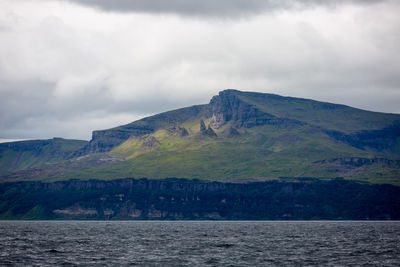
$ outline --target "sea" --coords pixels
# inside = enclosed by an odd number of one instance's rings
[[[0,266],[400,266],[400,221],[395,221],[0,221]]]

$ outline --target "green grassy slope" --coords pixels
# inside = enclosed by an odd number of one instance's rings
[[[241,92],[236,93],[242,100],[252,104],[263,111],[274,115],[278,117],[294,119],[327,129],[340,131],[345,133],[349,133],[364,130],[374,130],[386,127],[394,122],[399,120],[400,116],[397,114],[392,114],[368,111],[355,108],[343,105],[335,104],[307,99],[279,96],[279,95],[255,93]]]
[[[88,142],[80,140],[70,140],[59,138],[52,138],[54,139],[42,140],[35,140],[15,142],[5,143],[0,143],[0,172],[4,173],[42,166],[47,163],[52,163],[69,158],[75,151],[85,146]]]
[[[249,178],[261,179],[283,177],[342,177],[377,183],[400,184],[400,115],[366,111],[346,106],[303,99],[266,94],[225,90],[211,100],[210,104],[189,107],[159,114],[136,121],[132,123],[107,130],[95,131],[89,144],[79,143],[73,148],[60,154],[47,152],[47,145],[37,154],[29,149],[17,156],[14,150],[0,150],[3,156],[0,160],[0,171],[17,170],[67,158],[65,155],[80,156],[79,160],[52,166],[52,172],[47,171],[47,176],[35,171],[35,179],[58,180],[73,178],[84,179],[110,179],[132,177],[160,178],[173,177],[218,180],[229,180]],[[82,157],[98,155],[96,164],[90,164]],[[209,130],[201,129],[201,119]],[[73,152],[76,148],[80,153]],[[29,174],[22,173],[19,177]]]
[[[207,110],[207,105],[196,105],[194,106],[188,107],[174,110],[161,113],[153,116],[147,117],[131,123],[113,128],[111,130],[115,129],[118,130],[128,130],[133,128],[136,126],[146,126],[150,127],[155,130],[162,129],[173,126],[177,124],[183,124],[189,121],[193,121],[195,119],[199,119],[202,117],[206,116]]]
[[[161,130],[152,135],[161,143],[150,151],[140,149],[144,139],[132,138],[109,152],[112,156],[125,158],[125,161],[70,173],[59,176],[56,180],[70,178],[87,179],[91,178],[108,179],[131,177],[163,178],[168,177],[197,178],[213,180],[225,180],[254,177],[333,177],[344,176],[340,172],[328,166],[319,166],[313,163],[328,158],[352,157],[371,158],[385,155],[355,148],[343,143],[338,142],[322,132],[310,133],[310,126],[302,126],[295,129],[278,129],[273,126],[265,126],[248,129],[240,129],[241,135],[231,138],[221,136],[223,129],[216,131],[219,137],[213,138],[199,135],[200,123],[188,122],[194,130],[188,137],[182,137],[176,134],[170,135],[165,131]],[[380,167],[374,172],[369,173],[364,169],[347,176],[347,178],[369,181],[379,183],[399,183],[393,176],[400,175],[398,167],[385,169]],[[388,170],[393,175],[388,175]]]
[[[199,118],[203,116],[207,113],[207,105],[198,105],[194,106],[183,108],[166,112],[138,120],[128,124],[105,130],[101,130],[93,131],[92,140],[77,154],[84,155],[82,154],[92,153],[107,152],[122,143],[131,136],[141,136],[146,134],[150,134],[160,129],[172,127],[177,124],[181,124],[188,120],[192,120],[194,118]]]

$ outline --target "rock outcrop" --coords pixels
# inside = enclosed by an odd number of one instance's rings
[[[189,135],[189,133],[186,128],[178,126],[173,126],[175,127],[168,128],[167,131],[169,135],[177,134],[182,137],[184,137]]]
[[[206,126],[203,120],[201,120],[200,123],[200,132],[205,132],[206,130]]]
[[[232,127],[229,127],[225,129],[222,133],[223,136],[229,138],[236,137],[234,136],[239,136],[240,134],[236,128]]]
[[[93,131],[92,134],[92,138],[90,142],[81,150],[77,152],[75,156],[86,155],[84,154],[95,153],[108,152],[113,148],[119,145],[131,137],[135,136],[138,137],[149,134],[153,133],[154,131],[153,127],[147,126],[136,125],[131,127],[127,128],[103,130]]]
[[[146,137],[140,147],[140,150],[144,151],[152,151],[153,149],[161,144],[154,136],[149,136],[147,137]]]
[[[187,128],[182,127],[178,127],[178,132],[181,137],[188,136],[189,134],[189,132],[185,129]]]
[[[267,125],[265,124],[277,125],[289,122],[288,119],[282,119],[258,109],[255,105],[249,103],[241,99],[240,95],[242,92],[235,90],[225,90],[220,92],[218,96],[214,96],[210,101],[209,106],[211,117],[210,125],[216,129],[220,128],[228,122],[232,120],[232,125],[237,128],[249,128],[261,125]]]
[[[217,135],[211,127],[209,124],[207,129],[206,126],[203,120],[201,120],[200,123],[200,134],[204,136],[212,137],[216,137]]]

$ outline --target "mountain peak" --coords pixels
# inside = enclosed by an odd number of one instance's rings
[[[219,91],[219,95],[224,94],[233,94],[238,93],[242,93],[244,92],[237,89],[234,89],[228,88],[226,89],[221,90],[223,91]]]
[[[268,120],[273,119],[271,118],[275,117],[259,109],[253,104],[240,97],[244,92],[232,89],[228,89],[220,92],[218,96],[214,96],[211,100],[209,105],[211,113],[211,125],[217,129],[221,127],[227,123],[231,121],[236,128],[244,127],[249,128],[254,126],[266,124]]]

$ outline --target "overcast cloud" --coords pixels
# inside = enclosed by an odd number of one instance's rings
[[[205,0],[201,1],[195,0],[171,0],[167,1],[163,0],[112,0],[68,0],[70,1],[102,9],[106,11],[127,12],[165,13],[187,16],[214,16],[220,18],[235,18],[260,13],[274,11],[280,11],[286,9],[302,9],[323,6],[335,7],[344,4],[364,4],[362,5],[381,2],[385,0]]]
[[[0,0],[0,139],[50,138],[56,136],[71,138],[89,139],[92,130],[112,127],[163,111],[195,104],[207,103],[212,96],[225,88],[274,93],[345,104],[375,111],[400,113],[400,56],[398,50],[400,46],[400,6],[394,1],[319,1],[315,0],[303,1],[193,1],[191,5],[184,1],[134,1],[122,0],[108,1],[72,0],[67,1],[47,0]]]

